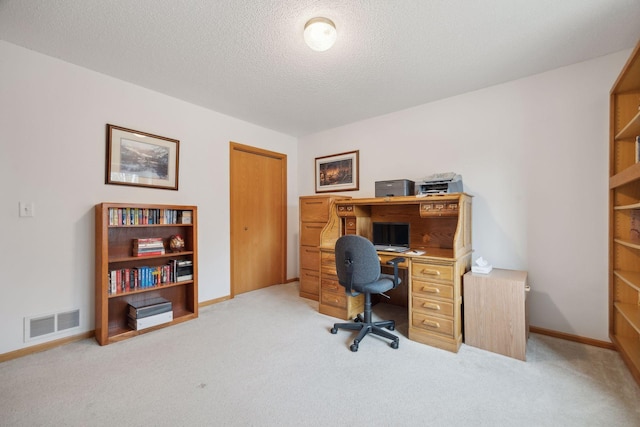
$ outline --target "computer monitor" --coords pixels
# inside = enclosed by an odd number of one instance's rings
[[[404,250],[409,249],[409,234],[410,227],[409,223],[389,222],[373,222],[373,237],[372,241],[375,247],[380,250],[391,249]]]

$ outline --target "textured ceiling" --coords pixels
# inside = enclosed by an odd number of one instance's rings
[[[0,0],[0,38],[5,41],[293,136],[300,136],[553,69],[633,47],[640,37],[640,0],[223,0]],[[325,52],[314,52],[304,44],[302,34],[305,21],[316,16],[325,16],[335,21],[339,37],[334,47]]]

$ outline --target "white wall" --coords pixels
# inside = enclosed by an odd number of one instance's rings
[[[355,197],[374,197],[374,181],[393,179],[418,180],[429,173],[454,171],[462,175],[465,191],[473,196],[473,260],[482,255],[497,268],[528,270],[531,286],[531,325],[608,342],[607,280],[608,130],[608,92],[630,53],[626,51],[497,86],[405,110],[301,138],[299,142],[299,188],[301,194],[314,194],[314,157],[360,149],[360,192],[343,193]]]
[[[229,219],[229,142],[233,141],[286,154],[288,159],[289,254],[287,278],[297,277],[297,142],[295,138],[242,121],[0,41],[0,183],[2,190],[0,217],[3,238],[0,244],[0,290],[0,354],[40,342],[23,343],[23,318],[78,308],[81,312],[81,327],[57,338],[92,330],[94,326],[94,229],[93,206],[100,202],[122,202],[191,204],[199,206],[199,299],[204,301],[230,295]],[[180,140],[179,191],[138,188],[104,184],[106,123],[123,126]],[[35,218],[18,218],[18,201],[34,202]]]

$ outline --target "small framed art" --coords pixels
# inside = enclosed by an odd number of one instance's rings
[[[106,184],[126,185],[174,190],[178,190],[179,141],[173,139],[108,124],[107,129]]]
[[[315,158],[315,193],[346,191],[354,191],[359,189],[359,150]]]

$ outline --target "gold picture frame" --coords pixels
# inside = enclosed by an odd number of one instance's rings
[[[347,152],[315,158],[315,193],[331,192],[350,191],[359,190],[359,150]]]

